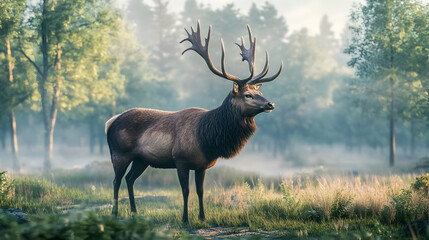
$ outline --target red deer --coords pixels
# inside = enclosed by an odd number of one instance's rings
[[[199,219],[205,220],[203,201],[203,186],[206,169],[214,166],[218,158],[231,158],[238,154],[257,129],[253,117],[262,112],[271,112],[274,108],[274,104],[263,97],[259,90],[262,83],[271,81],[278,77],[282,69],[283,63],[277,73],[270,77],[264,78],[269,69],[269,61],[267,52],[265,66],[260,74],[255,76],[254,71],[255,43],[249,26],[247,26],[249,35],[250,47],[245,49],[243,37],[241,45],[237,44],[241,50],[242,60],[248,62],[251,76],[241,79],[225,72],[225,52],[222,40],[221,42],[222,50],[221,71],[214,67],[210,58],[208,49],[210,38],[211,25],[209,28],[208,35],[203,46],[200,35],[200,25],[198,21],[197,32],[191,27],[191,34],[186,30],[188,37],[180,42],[188,41],[193,45],[184,51],[192,50],[198,53],[205,61],[209,69],[216,75],[233,82],[233,89],[218,108],[209,111],[201,108],[189,108],[175,112],[171,112],[139,108],[131,109],[113,117],[106,122],[106,132],[115,176],[114,181],[114,203],[112,214],[118,215],[118,191],[123,177],[128,166],[132,163],[131,168],[125,178],[127,182],[131,211],[137,212],[134,196],[133,186],[135,181],[145,170],[149,166],[157,168],[176,168],[183,195],[184,207],[182,221],[187,222],[188,216],[189,174],[190,170],[195,170],[196,189],[199,200]]]

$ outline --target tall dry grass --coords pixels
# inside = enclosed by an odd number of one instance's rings
[[[357,176],[341,175],[301,175],[300,177],[269,180],[237,175],[231,176],[232,171],[221,171],[215,184],[207,187],[205,192],[206,222],[198,221],[198,200],[194,190],[191,193],[189,201],[190,228],[223,227],[249,227],[250,231],[269,230],[285,230],[289,236],[320,236],[326,234],[345,234],[346,238],[359,234],[363,236],[374,233],[378,236],[389,236],[399,230],[406,221],[429,218],[429,175],[420,181],[419,186],[415,185],[417,175],[412,174],[394,175],[361,175]],[[12,207],[21,209],[34,216],[49,214],[62,214],[65,208],[67,212],[80,211],[93,211],[99,216],[110,215],[112,209],[100,206],[110,205],[112,198],[111,184],[103,183],[108,180],[80,179],[81,173],[76,176],[70,173],[65,177],[57,174],[53,179],[21,177],[9,179],[12,183],[7,195],[0,203],[0,207],[7,208]],[[163,196],[163,198],[143,198],[136,201],[140,214],[157,224],[181,227],[181,218],[183,203],[180,188],[142,188],[136,185],[136,196]],[[128,217],[132,215],[127,199],[120,201],[120,215]],[[129,196],[124,186],[120,192],[120,198]],[[65,182],[75,187],[61,185]]]
[[[397,175],[379,176],[375,175],[347,176],[324,176],[308,178],[289,178],[283,179],[280,192],[274,185],[267,186],[261,180],[252,186],[246,183],[236,184],[232,188],[226,189],[221,187],[212,189],[206,196],[206,202],[218,206],[230,206],[249,211],[259,211],[263,209],[268,214],[280,215],[290,219],[326,221],[337,219],[375,219],[385,223],[402,223],[407,221],[429,217],[429,198],[427,194],[413,190],[411,186],[417,175],[408,174],[404,175]]]

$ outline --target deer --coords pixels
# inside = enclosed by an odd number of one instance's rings
[[[189,108],[178,111],[165,111],[141,108],[134,108],[112,117],[106,122],[105,127],[114,173],[114,200],[112,215],[118,215],[118,193],[122,179],[128,167],[132,164],[125,178],[128,190],[131,212],[137,213],[134,195],[134,184],[137,178],[150,166],[155,168],[170,169],[176,169],[183,196],[183,211],[182,222],[188,223],[189,174],[191,170],[195,170],[195,178],[196,190],[199,201],[199,219],[204,221],[205,217],[203,201],[204,183],[206,170],[214,166],[219,158],[231,158],[237,155],[257,129],[254,119],[257,114],[264,112],[271,112],[275,107],[274,103],[264,98],[259,90],[262,84],[276,79],[281,73],[283,66],[283,61],[278,71],[270,77],[265,77],[269,70],[269,59],[267,51],[265,66],[259,74],[255,76],[255,50],[256,40],[253,36],[249,25],[247,25],[250,46],[246,49],[243,36],[240,44],[236,43],[241,51],[242,61],[248,61],[250,74],[247,78],[241,79],[226,72],[225,67],[225,51],[223,42],[221,38],[221,70],[217,69],[212,63],[209,53],[209,44],[211,32],[211,24],[203,46],[200,33],[200,24],[198,20],[196,32],[191,26],[191,32],[184,28],[188,36],[179,43],[188,41],[192,46],[183,51],[182,56],[185,52],[193,50],[203,58],[211,72],[220,77],[233,82],[233,88],[218,108],[211,110],[199,108]]]

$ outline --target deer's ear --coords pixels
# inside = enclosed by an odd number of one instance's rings
[[[233,84],[233,94],[237,94],[239,91],[239,86],[235,81]]]
[[[255,86],[254,84],[255,90],[259,90],[261,88],[262,84],[256,84]]]

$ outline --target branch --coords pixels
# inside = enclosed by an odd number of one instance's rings
[[[42,76],[43,74],[42,72],[35,62],[29,58],[29,57],[21,48],[20,51],[27,59],[36,69],[38,73]]]

